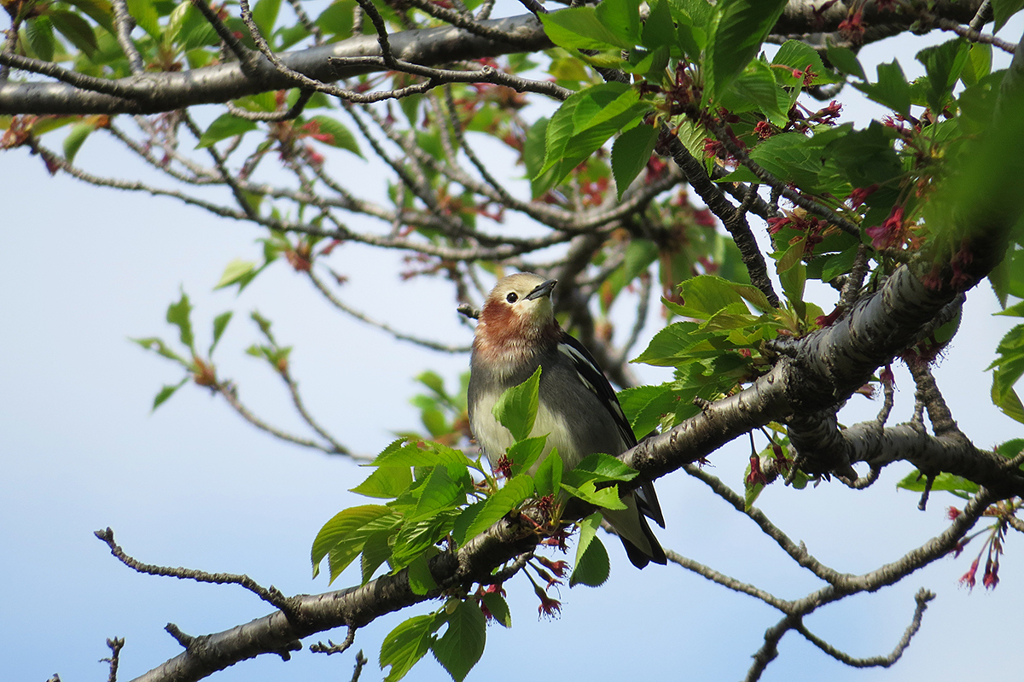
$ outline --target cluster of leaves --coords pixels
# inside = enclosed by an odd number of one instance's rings
[[[212,356],[234,314],[230,310],[216,316],[212,323],[212,341],[205,355],[201,355],[197,350],[191,317],[193,307],[187,295],[183,291],[180,300],[169,305],[165,320],[179,329],[179,341],[184,348],[182,352],[176,351],[160,337],[135,338],[131,340],[144,348],[170,360],[185,370],[185,376],[178,383],[163,386],[154,399],[151,409],[155,410],[191,380],[199,386],[215,391],[238,391],[232,382],[218,378]],[[288,376],[291,346],[281,346],[272,334],[272,322],[255,310],[250,313],[250,317],[259,329],[264,339],[262,343],[254,343],[245,350],[247,354],[267,362],[274,371],[284,377]]]
[[[462,452],[435,441],[396,440],[374,459],[370,476],[352,491],[387,503],[345,508],[325,524],[314,541],[311,554],[315,577],[326,558],[331,582],[359,557],[363,585],[370,581],[385,563],[390,574],[406,571],[411,591],[420,595],[443,593],[430,571],[431,560],[443,551],[457,551],[506,516],[521,518],[525,534],[535,534],[538,542],[564,547],[567,523],[561,517],[569,495],[601,508],[623,509],[616,484],[633,479],[638,474],[610,455],[594,454],[568,472],[555,449],[544,457],[546,436],[530,437],[537,416],[540,368],[522,385],[508,389],[493,410],[496,418],[517,440],[501,460],[501,474],[507,479],[501,488],[480,459],[471,460]],[[380,660],[382,668],[391,665],[387,680],[399,680],[429,649],[456,680],[461,680],[482,654],[485,638],[483,608],[507,627],[511,620],[500,589],[489,589],[482,583],[479,590],[449,595],[446,605],[429,615],[413,617],[399,625],[383,642]],[[574,569],[568,583],[598,586],[606,580],[610,570],[607,552],[596,535],[601,516],[596,512],[576,524],[581,528]],[[541,600],[541,613],[550,613],[558,606],[530,579]],[[540,570],[536,572],[550,584],[558,582]],[[447,623],[448,628],[442,636],[434,634]]]
[[[667,0],[651,3],[647,21],[641,21],[636,0],[607,0],[597,7],[574,8],[541,17],[551,40],[588,63],[632,73],[637,84],[601,83],[576,92],[549,120],[538,121],[530,135],[541,149],[526,159],[536,194],[556,183],[581,160],[592,155],[617,134],[610,158],[620,195],[646,165],[662,123],[675,131],[694,156],[725,167],[724,181],[763,183],[767,176],[863,230],[841,230],[828,219],[797,208],[769,221],[775,265],[786,299],[784,311],[774,311],[728,282],[699,277],[680,284],[682,306],[669,297],[664,302],[671,312],[697,321],[671,323],[636,361],[676,368],[673,382],[626,391],[622,402],[638,433],[671,426],[697,412],[694,399],[712,400],[734,391],[766,364],[757,346],[778,333],[798,335],[832,322],[815,304],[803,300],[806,279],[836,282],[864,252],[876,264],[872,277],[883,277],[909,254],[920,250],[955,273],[970,260],[965,234],[951,233],[948,207],[934,191],[959,170],[947,162],[970,153],[973,139],[990,122],[1002,71],[992,72],[991,45],[955,39],[916,54],[927,75],[909,82],[897,60],[878,66],[876,78],[869,78],[852,50],[829,45],[823,56],[803,43],[788,41],[771,58],[758,52],[786,2]],[[857,131],[852,124],[839,125],[837,104],[815,111],[804,105],[799,94],[844,80],[894,113],[885,121]],[[1008,414],[1022,420],[1024,413],[1013,386],[1024,371],[1024,336],[1018,326],[1003,339],[994,364],[993,400]],[[991,278],[1004,306],[1008,294],[1024,294],[1024,270],[1019,265],[1020,235],[1016,234],[1008,257]],[[1000,24],[1021,7],[1000,8]],[[1003,314],[1019,315],[1019,303]],[[751,315],[742,298],[756,309]]]
[[[872,257],[885,268],[932,241],[933,258],[954,268],[970,255],[962,252],[963,234],[942,234],[949,222],[927,209],[941,180],[952,172],[945,161],[957,157],[990,120],[1002,72],[992,72],[991,46],[957,39],[923,50],[917,56],[927,74],[910,83],[896,60],[878,67],[876,80],[869,79],[853,51],[830,45],[823,56],[803,43],[788,41],[770,58],[757,52],[786,2],[759,3],[743,0],[709,3],[704,0],[665,0],[651,4],[647,22],[641,22],[635,0],[610,0],[594,7],[575,8],[542,17],[551,40],[591,63],[632,73],[638,82],[631,86],[616,82],[594,85],[576,93],[549,119],[539,120],[529,134],[539,147],[526,157],[536,194],[557,182],[581,160],[592,155],[617,133],[611,160],[620,195],[647,164],[663,124],[676,133],[693,155],[732,169],[720,181],[769,182],[777,189],[794,186],[802,195],[847,221],[845,233],[827,219],[799,209],[774,223],[776,253],[777,269],[793,305],[799,307],[803,276],[830,281],[851,268],[861,243],[873,246]],[[802,92],[817,93],[822,85],[846,81],[894,113],[887,120],[856,131],[851,124],[837,125],[840,108],[835,102],[819,110],[809,109],[799,97]],[[1016,277],[1004,267],[995,278],[1004,293]],[[789,271],[803,260],[811,261],[806,273]],[[858,235],[849,225],[866,227]]]
[[[703,275],[682,282],[679,288],[681,304],[667,299],[662,302],[672,314],[689,319],[670,323],[655,335],[648,346],[634,361],[657,366],[674,368],[673,380],[657,386],[643,386],[625,390],[620,395],[622,406],[635,432],[642,436],[657,428],[665,430],[699,413],[698,401],[713,401],[730,394],[738,387],[757,378],[771,364],[761,353],[761,342],[775,338],[792,316],[769,305],[764,293],[751,285],[739,284],[714,276]]]
[[[158,337],[134,338],[133,342],[170,360],[182,367],[187,374],[176,384],[166,385],[157,393],[151,409],[155,410],[190,380],[201,386],[214,389],[218,386],[218,381],[212,359],[213,354],[234,313],[229,311],[217,316],[213,321],[212,340],[205,357],[201,356],[197,351],[191,318],[192,306],[188,296],[182,291],[181,298],[167,308],[166,321],[179,329],[179,341],[187,352],[187,357],[172,349],[170,345]]]

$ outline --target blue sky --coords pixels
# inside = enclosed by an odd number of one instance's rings
[[[181,651],[162,628],[170,621],[192,636],[219,631],[268,613],[268,607],[239,588],[141,576],[119,564],[91,532],[110,525],[126,551],[145,562],[246,574],[291,594],[328,590],[325,578],[310,580],[309,543],[325,520],[361,499],[347,491],[365,474],[351,463],[275,441],[242,422],[223,402],[190,385],[152,415],[150,404],[159,387],[182,376],[172,366],[129,342],[127,337],[174,334],[162,318],[182,286],[193,299],[200,345],[208,344],[210,319],[226,309],[237,311],[217,353],[219,374],[237,379],[243,401],[284,428],[302,428],[277,377],[241,351],[258,338],[247,312],[255,307],[272,320],[281,343],[295,345],[291,363],[310,409],[342,442],[359,452],[374,453],[392,440],[391,432],[417,427],[417,413],[408,403],[417,373],[432,368],[453,382],[469,359],[423,351],[340,316],[282,262],[240,295],[211,289],[230,259],[257,257],[259,231],[166,200],[88,187],[63,175],[48,177],[39,159],[19,150],[0,155],[0,203],[5,208],[0,243],[0,541],[0,579],[7,588],[0,623],[0,671],[6,680],[41,682],[57,671],[65,682],[105,679],[106,637],[126,636],[120,679],[129,680]],[[778,614],[751,598],[731,593],[673,566],[636,572],[611,540],[612,576],[606,587],[562,589],[563,615],[558,621],[538,621],[533,593],[521,577],[508,584],[514,627],[489,627],[487,652],[470,680],[520,680],[525,665],[541,676],[739,679]],[[812,631],[856,656],[890,652],[911,617],[914,593],[922,586],[937,592],[916,642],[893,670],[855,671],[836,663],[791,633],[785,638],[765,680],[890,680],[1006,678],[1013,669],[1024,577],[1016,538],[1011,536],[998,590],[969,593],[956,586],[970,559],[943,560],[893,587],[828,607],[807,620]],[[945,528],[944,507],[956,499],[936,493],[927,512],[916,511],[917,496],[894,489],[908,468],[893,467],[868,491],[854,492],[834,483],[803,491],[771,487],[758,502],[774,521],[823,561],[842,571],[861,572],[895,558]],[[657,532],[665,546],[785,597],[799,597],[821,585],[696,481],[679,472],[658,482],[669,528]],[[347,245],[334,253],[330,265],[351,277],[346,299],[409,330],[454,343],[469,343],[469,332],[458,322],[448,290],[428,281],[398,282],[398,256]],[[982,447],[1021,435],[1019,425],[1000,415],[988,400],[989,376],[982,372],[1012,320],[992,317],[995,299],[984,284],[969,296],[961,333],[936,372],[961,428]],[[330,657],[300,652],[289,662],[265,656],[219,674],[219,680],[348,679],[353,653]],[[112,175],[146,175],[100,139],[90,139],[79,154],[80,165]],[[377,679],[376,656],[382,636],[412,611],[384,618],[359,632],[356,643],[371,660],[363,679]],[[740,486],[748,445],[738,440],[713,455],[713,473]],[[904,38],[871,48],[866,61],[887,61],[897,52],[909,76],[919,39]],[[872,417],[879,405],[856,396],[841,417],[847,424]],[[913,382],[902,370],[896,422],[910,417]],[[437,664],[427,659],[409,674],[412,680],[449,679]],[[875,112],[867,106],[844,112],[858,120]],[[658,382],[664,375],[649,368],[643,378]],[[345,574],[334,587],[354,582]],[[331,163],[355,163],[335,155]]]

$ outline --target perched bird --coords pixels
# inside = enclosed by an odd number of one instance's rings
[[[468,388],[468,410],[472,432],[493,467],[514,441],[512,434],[493,417],[492,408],[506,389],[523,383],[541,366],[538,412],[530,437],[547,435],[545,451],[528,473],[533,473],[552,448],[556,448],[568,471],[592,453],[619,455],[635,445],[637,441],[610,384],[588,350],[581,343],[561,329],[554,315],[551,294],[557,280],[545,280],[534,273],[519,273],[502,278],[488,295],[476,327],[471,359],[471,376]],[[644,482],[640,488],[624,496],[625,510],[602,510],[603,516],[617,531],[632,563],[641,569],[650,561],[665,565],[667,557],[646,520],[645,515],[664,527],[664,521],[652,482]]]

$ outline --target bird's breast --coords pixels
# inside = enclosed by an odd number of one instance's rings
[[[472,416],[470,425],[473,433],[494,469],[497,465],[498,460],[515,441],[510,431],[502,425],[493,415],[493,408],[500,397],[500,393],[488,393],[481,396]],[[541,461],[550,453],[553,448],[557,448],[560,456],[568,469],[574,467],[582,458],[565,436],[571,432],[571,426],[567,424],[561,415],[551,410],[542,400],[539,405],[534,426],[529,435],[533,437],[548,436],[542,455],[527,474],[534,474]]]

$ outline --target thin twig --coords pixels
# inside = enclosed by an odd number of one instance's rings
[[[923,615],[928,606],[928,602],[935,598],[935,594],[923,588],[915,595],[916,607],[912,620],[894,649],[891,653],[885,656],[876,656],[868,658],[857,658],[835,648],[809,631],[801,621],[793,628],[825,653],[837,660],[849,666],[859,668],[878,667],[889,668],[899,660],[920,628]]]
[[[345,640],[340,644],[335,644],[330,638],[325,646],[321,641],[309,646],[310,651],[316,653],[323,653],[329,655],[345,652],[354,642],[357,628],[350,625]]]
[[[337,453],[333,446],[325,446],[315,441],[290,434],[266,423],[254,414],[241,403],[233,386],[227,382],[219,382],[215,387],[218,393],[224,397],[232,408],[247,421],[254,426],[279,439],[310,448],[322,451],[328,454],[348,454],[346,453]]]
[[[342,445],[313,418],[306,408],[300,394],[297,383],[293,380],[289,373],[286,371],[280,373],[288,387],[293,403],[300,415],[306,423],[332,446],[335,453],[359,459],[349,449]]]
[[[106,643],[111,652],[111,656],[100,660],[109,663],[108,682],[117,682],[117,675],[119,664],[119,654],[125,644],[125,638],[107,638]]]
[[[324,41],[323,33],[319,26],[310,18],[303,8],[300,0],[288,0],[289,4],[302,25],[314,36],[314,45],[321,45]]]
[[[343,312],[367,324],[383,331],[399,340],[408,341],[435,350],[450,353],[468,353],[471,347],[463,345],[459,346],[449,345],[418,337],[396,330],[388,324],[373,319],[361,312],[352,308],[339,299],[311,269],[307,274],[312,283],[331,304]]]
[[[358,682],[360,676],[364,666],[369,662],[364,655],[362,650],[359,650],[356,655],[355,665],[351,682]]]
[[[191,0],[193,4],[210,24],[226,47],[238,58],[241,69],[245,75],[253,77],[256,66],[256,55],[237,38],[232,30],[225,25],[218,14],[214,12],[206,0]]]
[[[255,112],[242,109],[229,101],[225,103],[230,113],[236,117],[251,121],[270,122],[281,122],[297,118],[303,111],[306,105],[314,93],[313,90],[305,89],[301,89],[298,97],[295,103],[287,110],[283,112]]]
[[[114,556],[125,565],[137,572],[145,574],[191,580],[204,583],[221,584],[236,584],[255,594],[260,598],[287,614],[290,607],[289,600],[274,587],[264,588],[246,575],[219,573],[213,574],[194,569],[164,567],[141,562],[126,554],[120,546],[116,544],[113,531],[110,527],[94,532],[97,538],[105,542]]]
[[[258,213],[250,200],[239,185],[234,175],[228,170],[225,157],[220,154],[215,145],[211,144],[206,148],[220,174],[222,180],[230,189],[235,199],[247,218],[254,221],[258,220]],[[202,137],[202,132],[192,118],[188,110],[183,110],[182,115],[182,120],[198,142]]]

